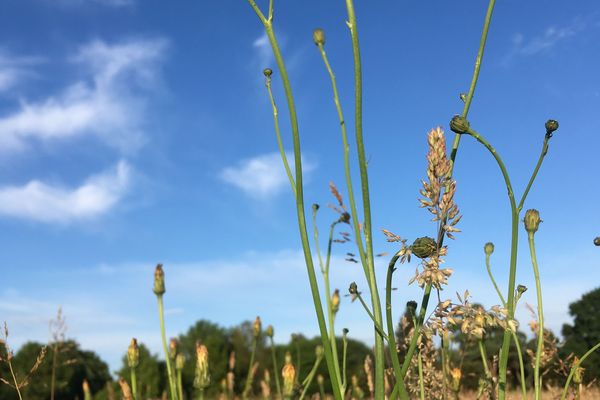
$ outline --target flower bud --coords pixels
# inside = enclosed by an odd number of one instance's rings
[[[453,368],[450,370],[451,380],[451,389],[455,392],[459,392],[460,390],[460,383],[462,375],[462,371],[458,368]]]
[[[528,209],[525,214],[524,221],[525,228],[528,233],[535,233],[538,229],[541,221],[538,210],[533,209]]]
[[[356,282],[352,282],[349,287],[349,293],[353,295],[357,294],[358,293],[357,286]]]
[[[545,127],[547,134],[551,136],[553,132],[557,130],[559,128],[559,124],[558,121],[551,119],[550,119],[545,123]]]
[[[162,264],[157,264],[154,274],[154,285],[153,289],[154,293],[158,296],[162,296],[166,291],[165,287],[164,272],[162,266]]]
[[[285,398],[289,398],[293,395],[294,385],[296,372],[294,367],[291,362],[286,362],[282,370],[283,386],[283,394]]]
[[[521,295],[525,292],[527,291],[527,287],[523,285],[519,284],[517,287],[517,292],[520,296]]]
[[[456,133],[461,134],[465,133],[469,130],[470,126],[470,124],[466,118],[459,115],[455,115],[451,120],[450,125],[451,130]]]
[[[340,298],[339,291],[340,290],[336,289],[333,294],[331,300],[331,305],[332,311],[334,314],[338,312],[339,311],[340,303]]]
[[[340,215],[339,222],[344,223],[349,223],[351,218],[351,217],[350,213],[346,212],[344,212]]]
[[[272,338],[274,335],[274,329],[272,325],[268,325],[265,330],[265,334],[267,337]]]
[[[487,242],[484,246],[484,251],[487,256],[490,256],[494,251],[494,244],[491,242]]]
[[[175,368],[180,371],[183,370],[185,363],[185,358],[184,354],[180,353],[178,354],[177,355],[175,361]]]
[[[323,385],[324,383],[324,376],[322,374],[318,374],[317,377],[317,382],[319,386]]]
[[[259,316],[257,316],[253,324],[253,336],[256,338],[260,335],[262,327],[261,320]]]
[[[270,78],[273,72],[272,69],[268,68],[265,68],[263,71],[263,73],[266,78]]]
[[[121,377],[118,382],[121,388],[122,394],[122,398],[125,400],[133,400],[133,396],[129,385],[126,380]]]
[[[317,345],[315,349],[315,354],[317,359],[322,357],[324,354],[324,350],[323,346],[319,345]]]
[[[424,259],[430,257],[436,253],[437,247],[437,242],[433,239],[427,236],[425,237],[417,238],[411,246],[411,250],[414,255],[419,258]]]
[[[169,348],[169,358],[173,361],[174,361],[177,355],[178,342],[176,338],[172,338],[170,339]]]
[[[318,46],[323,46],[325,43],[325,34],[323,30],[319,28],[318,28],[313,31],[313,37],[314,43]]]
[[[131,368],[136,368],[139,364],[139,350],[136,338],[131,339],[131,343],[128,348],[127,356],[128,362],[128,366]]]
[[[211,378],[210,377],[209,365],[208,352],[207,347],[199,342],[196,345],[196,365],[194,382],[193,384],[195,388],[199,389],[203,389],[209,386]]]
[[[598,237],[596,237],[593,242],[594,242],[595,247],[596,246],[600,246],[600,236]]]

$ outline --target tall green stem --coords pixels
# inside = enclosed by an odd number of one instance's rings
[[[399,386],[395,386],[390,397],[391,400],[395,400],[397,392],[396,388],[399,388],[400,392],[400,398],[403,400],[408,400],[408,394],[406,390],[403,376],[401,371],[395,338],[395,334],[393,325],[392,304],[391,296],[392,290],[392,281],[393,273],[395,270],[395,264],[401,255],[398,251],[392,258],[389,263],[386,279],[386,315],[388,346],[396,380]]]
[[[495,390],[493,386],[493,381],[491,372],[488,365],[487,353],[482,339],[479,339],[478,342],[479,349],[482,362],[484,369],[485,376],[489,386],[490,386],[492,395],[492,400],[495,396]]]
[[[182,372],[181,370],[177,370],[176,372],[177,378],[177,389],[178,395],[180,400],[183,400],[183,387],[182,376]],[[134,400],[136,400],[135,394],[134,396]]]
[[[548,144],[550,136],[546,135],[543,144],[541,153],[539,157],[536,165],[524,192],[519,202],[518,207],[518,211],[521,211],[525,200],[537,175],[538,172],[546,155],[548,150]]]
[[[418,358],[418,370],[419,380],[420,394],[420,398],[421,400],[425,400],[425,395],[424,380],[423,373],[422,356],[420,352],[419,352],[417,356]]]
[[[332,382],[333,392],[335,400],[342,400],[343,396],[340,390],[340,384],[335,373],[335,364],[333,360],[333,355],[325,320],[317,281],[307,232],[303,190],[303,184],[301,150],[297,116],[291,86],[285,65],[273,28],[272,2],[270,3],[268,20],[264,15],[253,0],[247,0],[263,24],[274,54],[282,80],[287,102],[292,132],[295,164],[296,206],[299,230],[314,305],[325,355],[326,361]]]
[[[363,139],[362,122],[362,70],[356,18],[353,0],[346,0],[346,6],[348,13],[348,19],[347,24],[350,30],[352,42],[354,61],[355,85],[355,133],[361,180],[364,223],[363,230],[365,240],[367,260],[367,281],[370,291],[373,312],[375,319],[375,326],[381,326],[382,320],[382,313],[375,273],[372,234],[372,228],[367,163]],[[375,389],[374,394],[375,398],[380,399],[384,397],[384,375],[385,371],[384,360],[384,347],[383,338],[375,332]]]
[[[130,370],[132,395],[134,400],[138,400],[137,387],[137,381],[136,372],[135,368],[131,368]]]
[[[303,400],[305,397],[309,387],[311,384],[313,380],[319,366],[322,360],[322,357],[318,356],[316,359],[314,364],[312,368],[307,377],[303,383],[303,389],[300,397],[299,400]]]
[[[257,345],[257,338],[256,334],[253,338],[251,355],[248,369],[248,373],[245,384],[243,392],[243,399],[247,399],[251,391],[253,375],[252,372],[254,364],[255,357]]]
[[[535,248],[534,237],[534,232],[528,230],[528,240],[536,287],[538,322],[538,336],[536,354],[534,368],[534,377],[535,399],[540,400],[541,398],[541,377],[540,370],[541,356],[543,351],[544,331],[544,322],[542,300],[541,284]]]
[[[596,350],[600,349],[600,342],[590,349],[572,366],[563,390],[560,400],[565,400],[567,395],[569,386],[572,379],[576,371],[581,365],[585,359],[595,352]]]
[[[158,295],[157,293],[158,308],[160,328],[161,332],[161,337],[167,370],[170,394],[172,400],[177,400],[177,394],[174,375],[173,372],[173,368],[170,360],[165,331],[164,314],[163,295]]]
[[[276,389],[278,394],[281,399],[283,398],[283,395],[280,383],[279,376],[280,372],[277,365],[276,353],[274,341],[273,337],[271,335],[270,339],[271,351],[273,367],[274,376],[276,385]]]

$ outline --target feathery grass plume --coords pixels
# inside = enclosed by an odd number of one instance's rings
[[[260,382],[262,398],[266,400],[271,398],[271,397],[270,374],[268,369],[264,369],[263,375],[263,379]]]
[[[291,353],[286,352],[285,359],[285,363],[282,369],[281,375],[283,379],[283,394],[285,400],[289,400],[293,397],[295,383],[296,379],[296,371],[294,366],[292,363]]]
[[[134,399],[138,400],[137,389],[137,381],[136,370],[139,364],[139,350],[136,338],[132,338],[131,342],[128,348],[127,357],[128,365],[130,369],[131,383],[132,394]]]
[[[92,396],[88,382],[86,379],[84,379],[82,384],[82,388],[84,396],[84,400],[92,400]]]
[[[373,397],[374,395],[374,390],[373,369],[373,362],[370,355],[366,355],[363,366],[365,374],[367,381],[367,386],[369,390],[370,396]]]
[[[356,399],[361,400],[365,398],[365,394],[363,389],[360,386],[359,381],[357,375],[352,375],[351,380],[351,393],[352,399]]]
[[[235,372],[234,372],[236,360],[235,351],[231,351],[229,355],[228,364],[229,371],[226,376],[227,384],[227,391],[228,399],[233,399],[234,395],[235,377]]]
[[[120,386],[122,393],[123,400],[134,400],[131,391],[130,387],[126,380],[121,377],[118,382]]]
[[[172,400],[183,400],[178,398],[175,379],[171,357],[167,344],[166,338],[164,316],[164,311],[163,296],[166,291],[165,282],[165,276],[162,264],[158,263],[154,272],[154,278],[153,291],[157,297],[159,320],[163,350],[167,369],[167,375],[170,395]]]

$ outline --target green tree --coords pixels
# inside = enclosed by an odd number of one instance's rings
[[[583,295],[580,300],[574,302],[569,305],[569,313],[573,318],[573,325],[564,324],[562,328],[562,334],[565,342],[561,349],[561,355],[563,359],[572,354],[579,357],[600,341],[600,314],[598,310],[600,309],[600,287]],[[595,352],[588,357],[583,365],[585,369],[584,378],[586,382],[600,378],[600,352]]]

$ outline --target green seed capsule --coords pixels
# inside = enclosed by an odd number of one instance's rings
[[[534,233],[538,230],[540,222],[541,222],[540,216],[538,211],[534,209],[528,209],[525,214],[524,223],[526,231],[530,233]]]
[[[489,242],[484,245],[484,251],[486,255],[490,256],[494,251],[494,244],[491,242]]]
[[[313,31],[313,39],[314,43],[318,46],[321,46],[325,44],[325,34],[323,30],[319,28],[318,28]]]
[[[451,130],[456,133],[461,134],[465,133],[469,130],[470,126],[470,124],[466,118],[459,115],[455,115],[451,120],[450,125]]]
[[[594,245],[596,246],[600,246],[600,235],[598,238],[597,236],[594,240]]]
[[[432,238],[426,236],[426,237],[417,238],[413,243],[411,247],[412,254],[419,258],[424,259],[430,257],[436,253],[437,249],[437,242]]]

